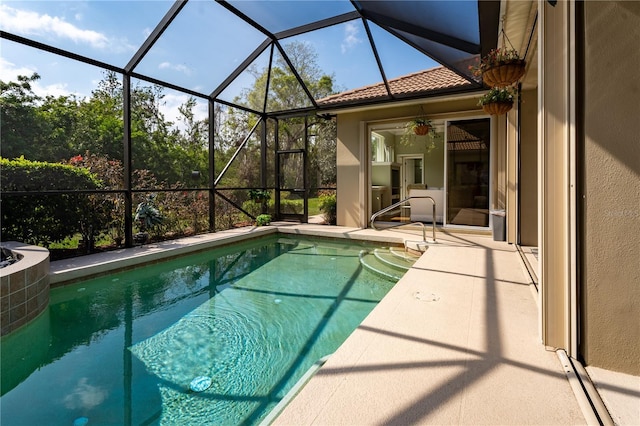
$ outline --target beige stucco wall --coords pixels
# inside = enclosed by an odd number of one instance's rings
[[[504,191],[504,199],[507,212],[506,225],[506,237],[508,242],[528,246],[538,246],[538,195],[537,184],[538,180],[537,147],[537,90],[527,90],[520,93],[521,101],[519,107],[511,110],[507,115],[504,130],[499,128],[499,132],[506,132],[506,151],[498,150],[497,162],[499,171],[505,170],[504,188],[500,187],[496,190],[497,205],[501,204],[500,197]],[[518,115],[520,115],[520,142],[518,138]],[[520,227],[520,238],[517,234]],[[520,155],[520,164],[517,163]]]
[[[585,2],[586,37],[585,41],[584,170],[584,207],[583,278],[582,353],[587,364],[637,375],[640,374],[640,102],[640,50],[637,43],[640,38],[640,2],[631,1],[607,2]]]
[[[337,207],[337,225],[363,228],[368,226],[368,170],[370,166],[367,158],[369,147],[369,141],[365,140],[367,124],[387,121],[408,120],[421,114],[421,108],[428,117],[442,119],[484,114],[476,105],[478,96],[469,98],[431,101],[420,104],[408,105],[396,107],[386,107],[353,112],[342,112],[337,114]]]
[[[360,161],[362,154],[360,124],[360,118],[354,114],[349,115],[338,115],[337,120],[337,192],[337,225],[360,227],[361,219],[361,210],[366,204],[366,200],[362,199],[360,187],[366,183]]]
[[[506,209],[507,213],[506,222],[506,241],[510,243],[517,243],[517,219],[518,215],[517,208],[517,196],[518,160],[517,161],[518,149],[518,137],[517,132],[518,128],[518,108],[514,107],[507,115],[506,130]]]
[[[520,163],[520,244],[524,246],[538,246],[538,211],[537,174],[538,170],[537,157],[537,90],[526,90],[521,93],[522,99],[520,110],[521,117]]]

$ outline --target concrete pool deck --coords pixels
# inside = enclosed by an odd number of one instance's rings
[[[468,424],[595,424],[597,420],[586,399],[573,392],[571,377],[557,353],[542,346],[539,336],[537,294],[516,247],[502,242],[494,242],[490,235],[438,232],[439,243],[431,246],[337,351],[326,362],[274,420],[277,425]],[[60,284],[67,278],[79,279],[84,275],[107,273],[115,267],[134,267],[136,263],[154,261],[272,232],[399,243],[421,238],[421,231],[407,228],[392,231],[278,223],[270,227],[234,230],[51,263],[52,282]],[[630,414],[616,424],[636,424],[634,404],[640,401],[636,378],[631,378],[625,391]]]

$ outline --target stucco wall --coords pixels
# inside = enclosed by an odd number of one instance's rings
[[[538,246],[538,223],[537,164],[537,90],[522,91],[521,116],[520,152],[521,156],[520,173],[520,244],[527,246]]]
[[[386,107],[354,112],[347,112],[339,113],[337,117],[337,187],[337,224],[342,226],[361,227],[368,227],[368,220],[366,212],[368,204],[368,164],[366,157],[369,147],[365,137],[367,123],[402,120],[408,120],[422,113],[420,107],[428,117],[440,119],[462,117],[466,115],[479,114],[483,112],[476,106],[478,97],[425,103],[421,105],[411,105],[396,107]],[[361,145],[366,143],[365,148]]]
[[[585,38],[584,151],[584,188],[583,304],[582,353],[587,364],[637,375],[640,374],[640,117],[640,50],[637,45],[640,38],[640,2],[585,2]]]
[[[361,206],[366,205],[366,200],[361,200],[361,194],[360,187],[365,184],[360,164],[361,151],[360,134],[360,118],[355,114],[339,115],[337,119],[337,188],[337,225],[360,227]]]

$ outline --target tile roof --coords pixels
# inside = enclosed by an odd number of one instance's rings
[[[452,151],[487,150],[488,149],[486,145],[483,141],[472,141],[470,142],[451,142],[447,144],[447,150]]]
[[[449,126],[448,133],[448,142],[464,142],[479,141],[482,139],[476,136],[475,136],[466,130],[456,125],[453,124]]]
[[[467,86],[472,87],[472,83],[445,67],[442,66],[417,72],[396,78],[388,81],[391,91],[394,96],[403,97],[447,89],[460,88]],[[330,105],[358,101],[389,98],[383,82],[375,84],[358,88],[340,93],[318,100],[318,104],[323,105]]]

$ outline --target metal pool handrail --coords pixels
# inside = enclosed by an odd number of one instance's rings
[[[436,242],[435,230],[436,210],[436,203],[434,199],[430,196],[411,196],[395,203],[377,212],[372,215],[370,220],[372,228],[378,230],[375,224],[375,220],[381,215],[397,208],[401,206],[412,199],[418,199],[422,198],[429,199],[433,203],[432,220],[432,236],[433,242]],[[402,223],[393,227],[408,225],[420,224],[422,227],[423,239],[426,243],[426,233],[424,223],[420,222],[412,222],[410,223]]]

